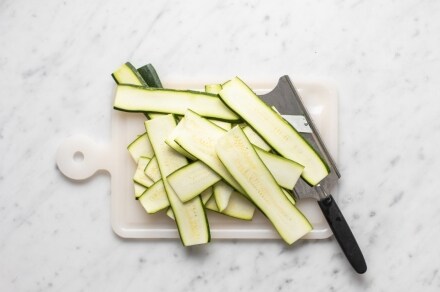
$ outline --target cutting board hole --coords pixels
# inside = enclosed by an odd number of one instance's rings
[[[78,152],[75,152],[73,156],[73,160],[78,163],[79,163],[84,161],[84,154],[80,151],[76,151]]]

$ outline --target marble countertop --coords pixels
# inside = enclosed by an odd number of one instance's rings
[[[0,291],[348,291],[440,291],[440,200],[439,195],[440,93],[440,1],[294,1],[276,2],[200,1],[18,1],[0,0]],[[138,65],[150,62],[155,64],[163,80],[188,77],[194,80],[221,80],[238,75],[254,80],[272,80],[283,74],[310,80],[328,80],[339,90],[340,157],[339,164],[343,176],[339,190],[339,203],[364,252],[369,268],[365,275],[354,274],[334,239],[302,241],[289,248],[280,241],[236,240],[217,240],[207,246],[184,249],[178,240],[123,240],[112,232],[110,225],[110,178],[103,173],[79,184],[65,178],[55,167],[55,153],[58,146],[67,136],[82,133],[104,143],[110,139],[110,99],[114,86],[109,74],[127,59]]]

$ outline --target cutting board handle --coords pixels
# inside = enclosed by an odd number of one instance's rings
[[[111,151],[109,145],[98,145],[89,138],[84,136],[74,136],[65,140],[58,148],[56,156],[56,162],[59,169],[66,177],[75,180],[84,180],[89,178],[95,174],[98,170],[104,170],[110,173],[111,165],[111,159],[109,159]]]

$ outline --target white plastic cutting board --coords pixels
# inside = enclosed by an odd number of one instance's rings
[[[112,142],[108,145],[98,145],[86,137],[72,137],[66,140],[59,148],[56,156],[58,167],[64,175],[74,180],[85,180],[99,170],[107,170],[111,175],[111,222],[114,232],[123,238],[178,238],[178,233],[174,221],[167,217],[164,211],[150,215],[146,213],[137,200],[134,199],[132,177],[136,167],[125,147],[138,135],[144,132],[144,123],[145,117],[141,114],[112,111]],[[338,99],[336,90],[326,84],[309,82],[294,82],[296,87],[311,115],[323,139],[336,162],[338,158]],[[269,239],[280,238],[269,222],[258,210],[252,221],[242,221],[208,211],[212,238],[236,238]],[[311,239],[318,239],[327,238],[332,234],[316,202],[312,199],[299,201],[297,205],[310,221],[315,229],[304,238]],[[266,85],[266,86],[250,84],[254,88],[273,88],[275,84]],[[270,90],[259,89],[255,90],[259,95]],[[83,161],[73,158],[78,155],[83,157]],[[185,84],[186,88],[196,88],[190,84]],[[170,84],[166,87],[183,87]]]

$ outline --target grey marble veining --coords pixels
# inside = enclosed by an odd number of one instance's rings
[[[437,149],[440,142],[440,20],[440,1],[306,1],[262,2],[218,1],[206,3],[201,1],[64,1],[4,1],[0,4],[0,291],[358,291],[440,291],[440,239],[439,158]],[[56,169],[54,158],[57,147],[67,136],[82,133],[104,143],[110,136],[110,100],[114,84],[108,74],[127,59],[138,65],[150,62],[155,64],[163,80],[190,79],[203,84],[204,80],[221,80],[237,75],[253,80],[275,80],[284,73],[294,78],[328,80],[338,88],[340,97],[340,167],[343,177],[339,191],[339,202],[365,254],[369,269],[366,275],[354,275],[334,240],[302,241],[289,248],[279,241],[216,241],[207,246],[184,249],[176,240],[123,240],[112,233],[109,220],[110,177],[99,175],[83,183],[73,183],[62,176]]]

